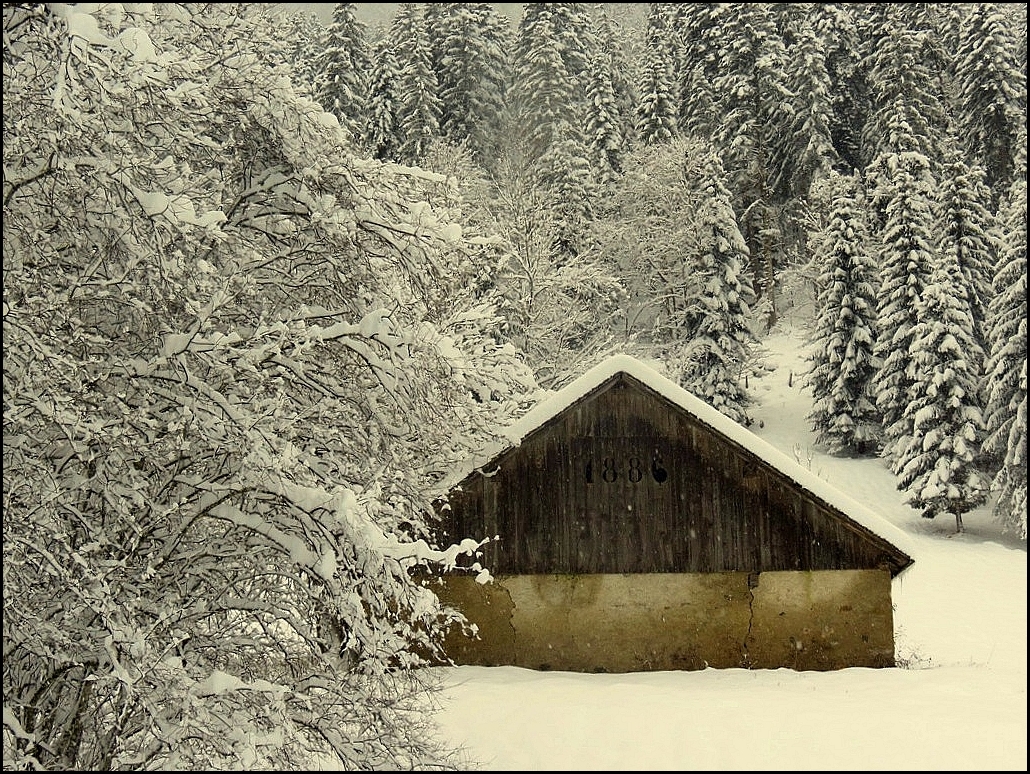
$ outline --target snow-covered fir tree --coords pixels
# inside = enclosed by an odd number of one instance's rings
[[[719,120],[715,108],[716,97],[712,86],[716,73],[718,52],[715,17],[718,3],[676,3],[671,19],[672,37],[675,47],[674,54],[677,102],[677,128],[683,135],[698,138],[709,138]]]
[[[421,16],[416,4],[404,4],[399,15],[404,14],[404,18],[398,28],[411,30],[407,37],[399,41],[399,50],[404,52],[399,82],[401,101],[397,122],[399,133],[399,158],[405,163],[417,165],[421,162],[434,139],[440,137],[440,122],[442,107],[436,75],[433,65],[430,43],[425,30],[417,21]]]
[[[430,66],[436,76],[439,84],[441,74],[445,71],[446,67],[445,61],[447,57],[448,40],[457,21],[452,14],[453,7],[464,5],[459,3],[418,3],[418,17],[420,21],[418,31],[422,36],[429,55]]]
[[[674,45],[672,39],[672,28],[667,9],[668,4],[655,3],[650,5],[646,26],[644,61],[638,84],[638,102],[635,117],[636,140],[645,145],[654,145],[668,142],[678,134],[677,123],[677,103],[674,64]]]
[[[754,287],[761,297],[765,323],[770,327],[777,321],[775,304],[777,269],[783,263],[787,250],[783,229],[783,210],[790,178],[794,97],[790,90],[786,72],[787,52],[769,4],[719,4],[713,18],[718,27],[717,67],[713,88],[716,95],[717,125],[712,136],[712,142],[722,157],[728,188],[738,224],[749,250]]]
[[[988,303],[992,295],[991,282],[998,258],[997,220],[991,210],[991,194],[981,167],[969,165],[954,140],[948,138],[944,152],[937,206],[938,250],[943,260],[955,261],[959,267],[964,284],[971,317],[973,338],[984,353],[988,350],[986,320]]]
[[[566,125],[582,132],[584,111],[579,72],[570,69],[580,63],[578,47],[571,52],[561,47],[567,36],[558,32],[559,17],[556,3],[537,3],[527,5],[519,26],[516,40],[510,106],[515,126],[524,139],[524,147],[530,163],[534,163],[560,138],[557,127]]]
[[[858,173],[844,177],[834,172],[825,184],[831,190],[832,207],[826,227],[814,237],[812,262],[818,269],[818,315],[812,330],[810,364],[806,380],[813,397],[813,408],[808,417],[816,433],[816,440],[832,452],[862,454],[876,450],[881,425],[871,388],[878,368],[875,357],[877,268],[875,246],[871,244],[860,199],[860,181]]]
[[[938,139],[946,136],[947,120],[941,86],[941,74],[935,70],[935,54],[931,36],[920,26],[926,23],[918,18],[928,4],[870,4],[864,33],[868,56],[865,66],[872,103],[872,111],[863,127],[863,167],[875,162],[876,157],[914,149],[927,159],[934,174],[940,161]]]
[[[907,502],[928,518],[947,513],[955,517],[956,531],[962,531],[962,515],[984,503],[989,489],[989,481],[979,468],[984,429],[979,397],[983,357],[979,342],[975,338],[964,277],[955,252],[940,255],[921,295],[917,319],[911,330],[908,372],[912,378],[903,415],[906,435],[896,439],[891,467],[898,477],[898,489],[905,491]]]
[[[770,8],[762,4],[720,4],[713,20],[719,25],[717,69],[713,86],[716,97],[719,122],[712,139],[721,154],[735,208],[739,215],[756,200],[772,202],[774,192],[782,190],[788,178],[790,152],[781,144],[792,137],[794,96],[790,90],[787,73],[787,51]],[[748,226],[742,222],[742,229],[748,238]],[[756,245],[749,237],[748,243],[753,249]]]
[[[862,140],[863,128],[871,110],[867,73],[862,54],[863,42],[856,15],[864,7],[858,4],[818,3],[809,6],[829,80],[830,97],[832,108],[830,132],[835,152],[841,158],[843,167],[850,169],[861,169],[865,163],[862,156]]]
[[[993,282],[994,295],[989,305],[990,352],[986,377],[987,389],[986,420],[988,436],[983,448],[998,461],[991,487],[997,497],[993,511],[1006,529],[1025,539],[1027,531],[1027,224],[1026,177],[1012,184],[1000,212],[1004,235]],[[1025,177],[1025,153],[1021,166]],[[1023,148],[1026,135],[1023,129]]]
[[[514,90],[518,95],[528,152],[528,161],[537,186],[548,192],[549,222],[555,226],[554,243],[564,253],[577,253],[585,222],[589,220],[593,185],[586,139],[583,135],[584,101],[577,92],[580,74],[569,69],[581,59],[579,53],[572,55],[560,46],[567,36],[571,20],[555,8],[552,13],[545,9],[539,12],[536,23],[525,28],[526,56],[516,64],[517,81]]]
[[[356,143],[362,139],[366,123],[365,102],[368,91],[368,79],[371,68],[368,46],[366,25],[356,17],[354,3],[336,3],[331,22],[325,32],[322,52],[315,62],[315,93],[318,101],[328,111],[335,115]]]
[[[591,58],[591,79],[594,79],[594,62],[598,56],[604,57],[603,66],[596,69],[606,72],[611,84],[612,96],[614,100],[612,124],[619,132],[621,154],[629,152],[635,140],[634,114],[638,99],[634,80],[635,69],[631,64],[633,53],[639,44],[632,31],[616,21],[605,4],[597,4],[594,9],[593,27],[594,52]]]
[[[591,62],[585,117],[585,139],[587,146],[587,153],[595,180],[602,185],[615,181],[621,171],[621,159],[626,151],[625,140],[626,130],[622,126],[612,80],[612,54],[599,49],[595,54]]]
[[[750,314],[755,296],[749,273],[747,246],[738,228],[725,181],[725,174],[718,156],[713,153],[707,157],[700,170],[699,188],[702,192],[696,224],[698,244],[693,264],[700,283],[696,329],[690,333],[684,347],[680,384],[735,421],[750,424],[747,409],[750,399],[744,386],[744,375],[755,341],[751,328]]]
[[[547,208],[552,214],[555,227],[555,249],[561,253],[575,255],[582,249],[582,240],[587,224],[592,218],[593,200],[596,194],[596,187],[587,154],[588,150],[578,129],[561,121],[555,128],[555,139],[537,162],[537,181],[551,194]]]
[[[929,172],[927,159],[917,152],[910,152],[891,159],[896,168],[889,183],[873,183],[877,189],[893,192],[886,204],[886,222],[880,237],[880,286],[877,308],[877,332],[875,352],[880,365],[875,387],[877,407],[881,414],[884,432],[883,452],[888,456],[894,456],[894,443],[900,438],[910,435],[909,418],[906,413],[916,375],[912,362],[912,338],[923,308],[923,294],[937,260],[934,233],[935,223],[932,207],[932,191],[935,184]]]
[[[369,79],[369,91],[366,104],[367,122],[365,129],[365,146],[374,158],[385,160],[398,160],[400,147],[399,126],[399,116],[403,98],[400,89],[401,74],[394,51],[394,43],[389,36],[384,36],[375,43],[373,49],[373,64]]]
[[[1024,59],[1021,67],[1018,57],[1018,41],[1012,27],[1012,19],[1004,15],[999,4],[995,3],[972,3],[962,18],[955,55],[955,73],[959,92],[958,119],[959,132],[972,159],[986,170],[986,182],[993,192],[993,210],[1015,176],[1014,161],[1018,148],[1020,125],[1025,128],[1027,105],[1025,59],[1025,39],[1022,43]]]
[[[489,3],[446,3],[441,5],[440,17],[435,28],[441,32],[442,38],[437,45],[443,52],[435,65],[441,105],[440,135],[453,144],[467,144],[475,157],[481,161],[489,157],[499,131],[510,74],[509,59],[510,33],[506,22]]]
[[[324,26],[314,13],[304,10],[298,10],[285,16],[279,27],[281,38],[280,43],[284,48],[284,59],[292,68],[291,80],[299,93],[314,98],[317,78],[317,61],[322,52]]]
[[[549,6],[548,26],[562,56],[566,71],[575,82],[578,89],[576,96],[582,98],[591,60],[595,45],[591,16],[590,3],[537,3],[532,5]]]
[[[411,3],[403,3],[398,5],[397,11],[392,20],[385,34],[393,42],[395,54],[401,69],[408,63],[411,50],[410,40],[421,32],[425,33],[425,11],[423,4]]]
[[[793,40],[789,48],[787,70],[788,87],[794,96],[792,130],[784,136],[780,155],[785,161],[781,171],[783,188],[793,197],[806,197],[813,180],[824,177],[838,164],[839,156],[833,145],[831,130],[834,120],[831,82],[826,66],[823,42],[808,15],[798,21]]]

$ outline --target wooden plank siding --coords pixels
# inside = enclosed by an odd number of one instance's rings
[[[485,545],[482,564],[494,574],[696,573],[889,568],[893,576],[912,561],[904,553],[803,488],[754,453],[716,431],[651,388],[624,372],[616,374],[463,480],[450,494],[449,509],[440,509],[439,537],[442,544],[465,537],[498,537]]]

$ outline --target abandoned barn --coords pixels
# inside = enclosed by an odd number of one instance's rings
[[[644,363],[624,354],[604,361],[530,411],[505,434],[510,442],[458,473],[439,505],[439,543],[470,537],[489,539],[477,561],[488,570],[487,582],[461,571],[445,575],[436,591],[442,600],[461,610],[478,631],[474,637],[452,631],[446,649],[454,663],[602,672],[745,667],[826,670],[855,666],[888,667],[895,664],[891,581],[914,561],[903,547],[905,534]]]

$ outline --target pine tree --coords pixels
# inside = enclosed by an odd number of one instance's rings
[[[962,515],[986,501],[989,483],[978,467],[984,428],[978,397],[983,352],[973,333],[973,326],[961,268],[954,253],[940,256],[919,301],[918,319],[911,331],[909,354],[912,379],[908,402],[903,413],[907,434],[897,440],[892,469],[898,476],[898,489],[906,491],[906,502],[921,510],[924,519],[950,512],[956,519],[956,531],[962,532]]]
[[[944,156],[945,165],[941,175],[937,222],[939,235],[938,250],[944,259],[956,262],[961,272],[968,300],[972,322],[972,334],[980,349],[986,352],[988,348],[986,323],[987,305],[991,296],[991,278],[998,258],[997,221],[991,210],[991,195],[982,168],[969,166],[953,140],[947,146]]]
[[[920,16],[919,4],[884,4],[870,19],[866,32],[866,44],[870,51],[866,65],[874,112],[863,127],[863,158],[868,166],[877,156],[911,150],[917,151],[929,160],[932,172],[936,175],[940,159],[938,151],[939,139],[946,136],[947,118],[941,88],[941,78],[931,35],[926,29],[928,22]]]
[[[506,23],[489,3],[442,3],[441,15],[433,29],[438,29],[443,37],[439,44],[431,47],[443,51],[435,65],[441,104],[440,135],[453,144],[467,144],[476,159],[485,159],[496,140],[504,107],[505,92],[510,76],[508,57],[508,31]]]
[[[936,261],[932,196],[935,182],[929,171],[929,161],[918,152],[908,152],[886,158],[885,164],[892,173],[888,180],[873,180],[873,187],[886,198],[885,213],[886,222],[881,235],[880,268],[880,289],[877,308],[878,326],[875,353],[881,365],[875,384],[877,407],[881,414],[885,434],[883,452],[888,457],[895,456],[894,444],[898,439],[911,435],[910,416],[906,411],[917,375],[913,372],[912,341],[923,307],[923,294]]]
[[[592,59],[585,119],[587,152],[595,180],[604,185],[617,180],[621,169],[621,158],[625,151],[624,142],[625,131],[621,128],[617,102],[612,81],[612,55],[599,50]]]
[[[994,208],[1005,190],[1014,178],[1013,159],[1017,150],[1019,126],[1026,126],[1026,75],[1018,61],[1016,40],[1010,29],[1011,21],[1004,16],[996,3],[973,3],[962,21],[959,32],[955,71],[960,92],[958,117],[961,135],[972,158],[984,167],[988,185],[994,193]]]
[[[858,4],[818,3],[811,6],[814,27],[821,44],[825,66],[829,78],[832,109],[830,132],[835,151],[842,161],[842,167],[849,169],[862,169],[866,162],[862,156],[862,140],[863,128],[872,110],[866,68],[863,64],[861,36],[857,16],[865,6]]]
[[[680,381],[683,386],[732,419],[747,424],[751,423],[746,408],[750,401],[743,384],[743,372],[755,341],[749,323],[750,308],[754,301],[754,293],[748,272],[748,250],[738,227],[724,178],[725,174],[718,156],[713,153],[706,160],[701,171],[700,187],[702,194],[696,227],[699,241],[698,252],[694,263],[701,285],[698,301],[698,327],[684,348],[684,365]]]
[[[560,52],[566,70],[577,86],[577,96],[582,97],[595,44],[589,4],[585,3],[539,3],[550,6],[550,15],[549,22],[552,36]]]
[[[792,136],[794,94],[790,91],[786,69],[787,53],[769,8],[761,4],[721,4],[714,19],[719,24],[721,45],[718,51],[717,72],[713,85],[717,99],[718,125],[712,140],[722,153],[735,208],[741,212],[757,200],[772,201],[777,192],[784,190],[788,158],[779,146],[783,138]],[[742,224],[747,238],[747,224]],[[749,246],[756,246],[749,238]]]
[[[718,3],[679,3],[676,7],[671,20],[673,40],[675,44],[675,74],[678,99],[677,112],[677,127],[682,134],[700,138],[710,138],[718,121],[718,115],[714,107],[716,100],[712,85],[717,72],[718,45],[715,30],[717,26],[716,17]]]
[[[326,30],[324,49],[316,64],[317,79],[315,87],[317,99],[326,110],[334,114],[356,142],[362,138],[366,122],[365,99],[368,89],[367,79],[371,68],[366,33],[366,25],[356,18],[354,3],[337,3],[334,8],[332,21]]]
[[[577,255],[582,247],[581,239],[587,224],[592,217],[592,204],[595,188],[586,148],[579,131],[568,123],[560,122],[554,129],[556,137],[537,163],[538,181],[551,195],[548,207],[552,214],[555,231],[554,247],[560,254]]]
[[[399,65],[402,70],[408,61],[411,49],[410,40],[426,29],[425,16],[426,10],[422,4],[410,3],[403,3],[398,6],[397,11],[386,33],[392,42]]]
[[[1026,177],[1013,183],[1000,213],[1004,229],[1004,237],[993,283],[994,295],[989,306],[990,354],[987,366],[988,397],[985,411],[988,436],[983,448],[999,461],[991,486],[997,497],[993,511],[1005,529],[1025,539],[1027,535],[1027,276],[1027,216]],[[1022,140],[1024,149],[1026,140],[1024,128]],[[1022,170],[1025,177],[1025,155]]]
[[[400,141],[398,124],[402,98],[400,87],[401,74],[394,51],[394,45],[390,37],[382,37],[375,45],[373,51],[373,67],[369,80],[369,91],[367,99],[367,117],[368,122],[365,133],[365,145],[374,158],[385,160],[397,160],[399,156]]]
[[[598,3],[595,11],[593,32],[594,48],[590,73],[591,81],[596,80],[595,71],[604,71],[610,81],[613,101],[612,124],[618,132],[619,145],[623,153],[631,151],[635,136],[635,108],[638,102],[636,86],[634,82],[634,68],[630,64],[626,48],[636,43],[635,38],[629,38],[627,30],[612,19],[607,6]],[[597,69],[593,64],[598,57],[602,57],[603,67]]]
[[[788,196],[789,165],[792,153],[785,148],[784,141],[792,137],[794,95],[790,91],[786,73],[787,55],[769,4],[719,4],[715,18],[719,32],[717,72],[713,85],[717,100],[718,124],[711,140],[722,156],[732,203],[749,250],[756,289],[761,293],[766,326],[776,323],[775,291],[777,268],[783,262],[787,249],[782,226],[782,210]]]
[[[806,197],[813,180],[826,176],[839,160],[831,135],[833,119],[832,85],[827,71],[823,44],[808,16],[800,19],[789,51],[787,70],[788,87],[795,96],[792,125],[781,141],[776,157],[782,160],[773,187],[787,190],[794,197]]]
[[[284,17],[281,31],[284,50],[284,59],[292,68],[291,80],[298,92],[314,98],[317,78],[316,63],[321,52],[322,35],[324,31],[324,27],[318,16],[309,11],[297,11]]]
[[[638,90],[640,100],[637,108],[635,128],[637,140],[644,145],[654,145],[669,142],[678,134],[673,93],[669,73],[669,67],[658,52],[648,51]]]
[[[578,61],[578,56],[571,56],[561,48],[564,39],[558,32],[554,6],[561,5],[553,3],[534,3],[526,6],[519,28],[515,48],[514,79],[511,91],[514,119],[523,137],[530,162],[535,163],[558,138],[557,127],[567,125],[578,129],[583,126],[583,102],[579,88],[578,73],[569,70],[569,61]]]
[[[651,4],[647,20],[645,40],[645,61],[641,72],[638,90],[639,102],[636,111],[636,134],[638,141],[645,145],[667,143],[678,134],[676,122],[677,110],[673,64],[673,45],[671,39],[671,23],[663,4]]]
[[[398,39],[399,50],[405,53],[399,81],[399,89],[402,101],[398,112],[399,158],[406,163],[416,165],[421,162],[431,142],[440,136],[441,104],[436,76],[432,63],[431,49],[423,26],[418,23],[421,18],[416,4],[403,4],[396,20],[399,33],[406,36]]]
[[[436,76],[439,84],[442,75],[447,68],[445,61],[448,55],[449,38],[456,27],[461,23],[453,13],[454,7],[461,8],[462,3],[418,3],[418,17],[421,23],[416,31],[422,36],[427,51],[430,66]]]
[[[813,262],[819,267],[818,317],[814,326],[807,383],[813,394],[813,411],[808,415],[818,439],[830,452],[863,454],[875,448],[879,430],[879,419],[871,389],[877,369],[875,354],[877,262],[870,252],[869,236],[864,222],[857,176],[843,177],[833,172],[827,185],[831,187],[833,204],[828,223],[815,239]]]

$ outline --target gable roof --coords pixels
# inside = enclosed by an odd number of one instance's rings
[[[465,465],[452,473],[441,486],[448,492],[477,470],[489,465],[496,458],[522,443],[527,436],[538,430],[575,404],[606,387],[623,373],[650,389],[722,437],[741,447],[791,480],[802,489],[865,530],[889,544],[900,554],[893,575],[912,564],[913,544],[908,535],[889,521],[802,466],[798,462],[644,363],[629,355],[617,354],[606,359],[542,401],[515,422],[500,431],[503,441],[488,446]]]

